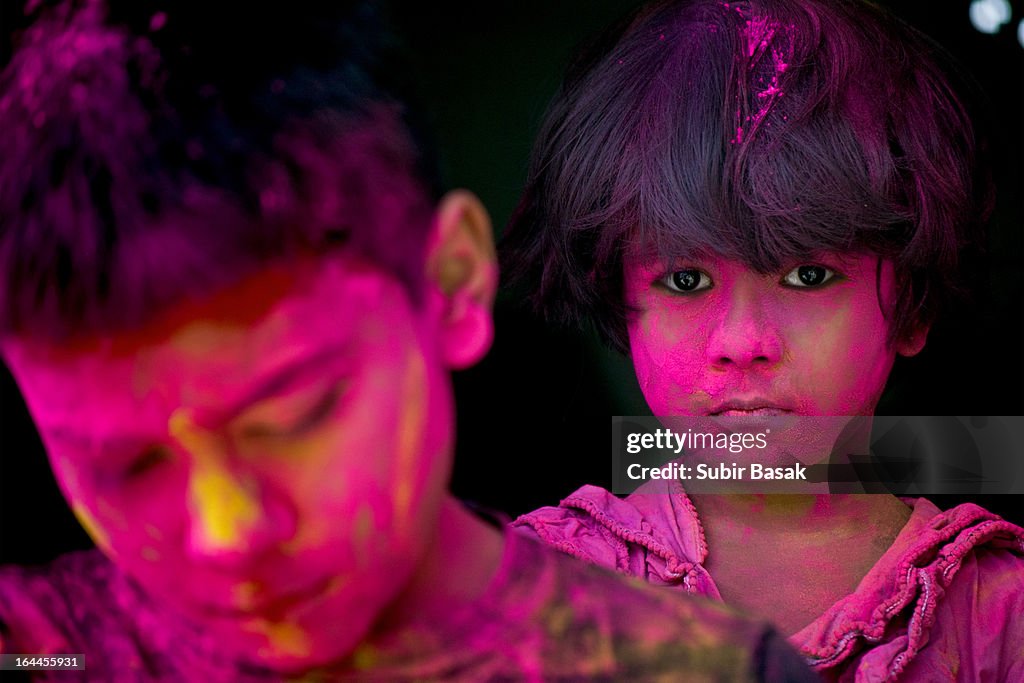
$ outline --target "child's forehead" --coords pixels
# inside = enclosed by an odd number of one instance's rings
[[[636,206],[612,215],[601,226],[601,242],[608,245],[617,240],[623,255],[644,258],[694,258],[712,254],[747,263],[754,271],[767,272],[815,254],[828,254],[834,258],[858,258],[866,253],[894,257],[899,252],[890,230],[891,222],[885,217],[860,216],[853,210],[847,210],[849,202],[837,196],[832,207],[805,207],[789,214],[748,206],[746,201],[727,192],[716,198],[710,195],[696,203],[684,193],[666,191],[662,188],[665,203],[658,205],[638,201]],[[706,193],[713,193],[713,188],[705,188]]]
[[[275,359],[328,343],[338,345],[366,334],[375,311],[396,296],[404,297],[404,290],[395,277],[359,258],[344,253],[329,257],[304,256],[263,267],[206,296],[180,301],[139,327],[121,331],[91,334],[60,341],[47,341],[27,336],[13,336],[4,340],[2,351],[14,364],[41,370],[48,368],[59,374],[75,368],[86,374],[117,366],[132,368],[164,364],[191,365],[198,369],[215,365],[256,366],[273,363]]]
[[[393,350],[395,333],[411,322],[405,288],[391,275],[360,260],[342,258],[309,261],[259,272],[203,301],[183,303],[149,325],[127,333],[78,339],[68,344],[43,343],[23,338],[5,338],[0,347],[38,421],[48,427],[66,427],[70,433],[87,434],[124,431],[128,425],[156,430],[166,422],[168,408],[186,407],[207,422],[215,423],[268,396],[313,382],[330,373],[356,374],[363,367],[379,368],[402,359]]]
[[[725,263],[762,274],[772,273],[779,269],[803,265],[818,264],[860,269],[866,266],[878,269],[892,260],[865,248],[840,249],[836,248],[823,248],[811,250],[793,250],[793,254],[785,253],[766,260],[751,259],[745,250],[717,250],[701,244],[691,245],[674,242],[657,242],[626,249],[623,263],[632,268],[669,268],[704,264]]]

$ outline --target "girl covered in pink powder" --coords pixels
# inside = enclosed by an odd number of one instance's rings
[[[674,0],[646,5],[604,36],[575,62],[548,113],[533,154],[528,186],[505,239],[507,273],[531,287],[534,305],[552,319],[590,320],[611,344],[631,357],[642,390],[654,416],[872,416],[895,359],[919,352],[940,309],[957,294],[964,254],[978,246],[993,198],[976,134],[937,45],[876,6],[857,0]],[[662,480],[625,499],[586,485],[556,506],[522,516],[515,526],[570,554],[684,592],[711,596],[775,622],[824,679],[846,681],[916,680],[1024,681],[1024,531],[971,503],[943,512],[926,499],[906,500],[890,495],[687,495],[677,480]]]

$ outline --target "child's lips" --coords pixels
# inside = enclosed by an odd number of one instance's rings
[[[788,414],[790,411],[784,409],[772,407],[758,407],[760,408],[742,409],[735,409],[731,408],[716,412],[711,414],[717,416],[778,416]]]
[[[770,431],[778,437],[787,433],[795,424],[799,417],[791,402],[785,399],[755,396],[747,398],[731,398],[714,405],[708,416],[715,418],[716,428],[728,432],[750,430]]]
[[[778,416],[793,413],[791,409],[782,402],[771,399],[758,397],[750,398],[734,398],[723,401],[713,406],[709,414],[713,416]]]
[[[307,604],[318,597],[326,591],[332,581],[326,579],[312,584],[307,588],[292,590],[274,595],[263,595],[251,600],[247,600],[246,604],[225,606],[215,605],[207,605],[202,608],[203,612],[215,616],[233,618],[246,618],[259,617],[272,621],[279,620],[286,615]]]

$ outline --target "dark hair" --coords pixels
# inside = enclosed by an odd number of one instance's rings
[[[0,333],[33,333],[53,338],[135,325],[176,301],[236,280],[247,271],[301,250],[322,250],[343,242],[412,284],[422,273],[422,251],[440,186],[436,161],[410,104],[410,86],[401,53],[371,2],[295,2],[275,8],[265,3],[123,0],[67,0],[50,3],[30,2],[27,25],[8,43],[12,52],[0,79]]]
[[[622,351],[628,350],[622,271],[624,254],[656,255],[668,261],[710,252],[739,260],[765,274],[819,250],[863,251],[893,260],[900,290],[890,321],[890,343],[929,321],[956,292],[964,250],[980,246],[981,229],[992,208],[992,188],[965,105],[949,83],[958,76],[943,52],[926,37],[874,5],[856,0],[669,0],[646,5],[597,40],[576,59],[548,111],[532,155],[527,187],[503,241],[503,265],[513,284],[529,286],[535,307],[551,318],[573,321],[591,319],[605,338]]]

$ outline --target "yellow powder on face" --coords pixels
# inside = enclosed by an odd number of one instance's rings
[[[363,504],[359,508],[355,515],[353,526],[353,537],[356,547],[362,551],[367,547],[373,536],[374,526],[372,508],[367,504]]]
[[[250,581],[239,584],[232,587],[232,596],[231,601],[233,606],[238,609],[243,610],[251,609],[254,599],[259,589],[258,584]]]
[[[244,484],[228,473],[218,462],[217,455],[219,445],[215,437],[197,426],[187,409],[178,409],[170,417],[168,425],[170,435],[189,451],[196,464],[196,469],[189,481],[188,499],[192,511],[198,518],[202,537],[208,549],[227,548],[234,547],[241,541],[244,531],[257,523],[260,515],[259,505],[252,494],[246,490]]]
[[[396,522],[403,525],[408,518],[411,506],[415,480],[420,475],[418,466],[427,419],[427,377],[425,361],[421,355],[414,350],[408,354],[400,395],[402,413],[397,432],[397,442],[394,509]]]
[[[200,455],[216,445],[211,436],[206,434],[195,424],[190,410],[183,408],[177,408],[168,419],[168,431],[170,436],[177,441],[187,450],[194,455]]]
[[[250,632],[261,635],[267,639],[267,645],[258,649],[261,657],[282,656],[303,657],[311,654],[311,642],[308,634],[297,625],[287,622],[271,622],[261,619],[246,623],[245,629]]]
[[[87,533],[101,550],[108,555],[112,554],[112,549],[108,535],[105,529],[99,524],[88,510],[82,504],[76,503],[71,506],[73,513]]]
[[[142,548],[141,553],[142,558],[147,561],[152,562],[158,562],[160,559],[160,553],[155,549],[151,547],[147,546]]]
[[[362,644],[353,652],[352,659],[353,665],[356,670],[364,670],[369,669],[376,665],[379,657],[375,647],[369,644]]]
[[[351,577],[347,576],[338,576],[332,579],[324,591],[323,595],[325,599],[331,598],[337,595],[347,588],[351,582]]]
[[[200,523],[202,536],[210,548],[233,548],[241,541],[244,531],[254,526],[258,521],[260,514],[259,506],[251,495],[245,491],[242,484],[220,469],[204,469],[195,473],[191,478],[189,485],[189,501]]]
[[[411,474],[401,474],[396,481],[394,501],[395,517],[396,521],[404,525],[403,520],[407,519],[411,505],[412,495],[412,483],[410,480]]]

